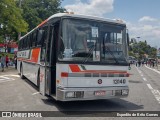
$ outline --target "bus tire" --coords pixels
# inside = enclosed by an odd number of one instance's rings
[[[21,64],[20,71],[20,75],[21,79],[24,79],[25,78],[23,74],[23,68]]]

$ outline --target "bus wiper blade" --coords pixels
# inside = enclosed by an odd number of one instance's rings
[[[83,63],[86,63],[88,59],[89,58],[90,58],[93,52],[94,49],[95,51],[95,56],[96,54],[97,42],[97,35],[96,37],[96,41],[92,47],[91,45],[91,48],[89,50],[90,53],[84,61]]]
[[[109,47],[107,46],[105,46],[105,42],[103,40],[103,53],[105,57],[106,48],[105,50],[106,47],[107,49],[112,56],[112,57],[117,64],[119,64],[118,60],[116,58],[113,54]]]
[[[86,63],[89,58],[90,58],[92,54],[94,49],[95,49],[95,45],[91,46],[91,47],[88,52],[89,53],[85,60],[84,59],[83,63]]]

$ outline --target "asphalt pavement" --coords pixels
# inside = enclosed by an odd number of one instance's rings
[[[106,119],[105,117],[99,118],[97,110],[98,111],[153,111],[160,111],[160,74],[158,70],[154,68],[151,68],[147,66],[139,67],[132,65],[131,68],[133,68],[129,71],[131,74],[129,81],[129,88],[130,90],[128,98],[118,99],[99,100],[89,101],[64,102],[58,102],[47,96],[42,96],[34,85],[26,79],[25,80],[21,80],[17,72],[18,71],[13,68],[15,67],[10,67],[3,72],[0,72],[0,110],[3,111],[59,111],[57,112],[62,113],[65,111],[92,111],[92,113],[88,115],[90,116],[94,116],[94,118],[89,117],[85,116],[86,115],[81,113],[82,114],[77,113],[79,117],[75,117],[68,118],[66,113],[66,117],[62,117],[54,118],[55,120],[68,119],[87,119],[85,120],[92,119],[98,120],[101,119]],[[142,118],[142,117],[139,119],[159,119],[157,118],[146,118],[148,117]],[[113,117],[111,118],[106,118],[109,119],[118,119]],[[135,119],[130,117],[131,118],[126,118],[124,119]],[[80,116],[84,116],[86,117],[84,118],[80,117]],[[118,118],[123,120],[124,118]],[[97,116],[96,118],[95,116],[96,114]],[[43,119],[45,118],[40,118]]]

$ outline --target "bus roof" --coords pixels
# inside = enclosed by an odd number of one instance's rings
[[[123,25],[127,25],[121,20],[116,19],[118,20],[116,20],[108,19],[100,17],[88,15],[77,14],[73,14],[72,12],[72,14],[68,13],[58,13],[56,14],[55,14],[51,16],[47,19],[45,20],[37,26],[37,27],[33,29],[25,35],[20,38],[21,39],[28,35],[29,34],[33,31],[41,26],[46,23],[50,20],[57,17],[71,17],[76,18],[89,19],[101,21],[112,23]]]
[[[107,22],[115,23],[125,25],[125,23],[121,20],[120,19],[114,20],[106,18],[94,16],[88,15],[76,14],[62,13],[59,13],[55,14],[49,17],[48,20],[49,20],[56,17],[74,17],[79,18],[90,19],[102,21]]]

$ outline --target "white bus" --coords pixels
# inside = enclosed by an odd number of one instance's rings
[[[34,29],[21,38],[19,42],[19,49],[17,53],[17,68],[20,75],[22,79],[26,78],[29,80],[39,88],[39,92],[43,95],[48,95],[59,101],[91,100],[103,99],[116,98],[127,97],[129,92],[128,81],[129,74],[128,71],[129,65],[127,61],[128,55],[128,49],[127,34],[126,25],[122,21],[112,20],[90,16],[80,15],[65,13],[59,13],[50,17],[44,21],[40,24]]]

